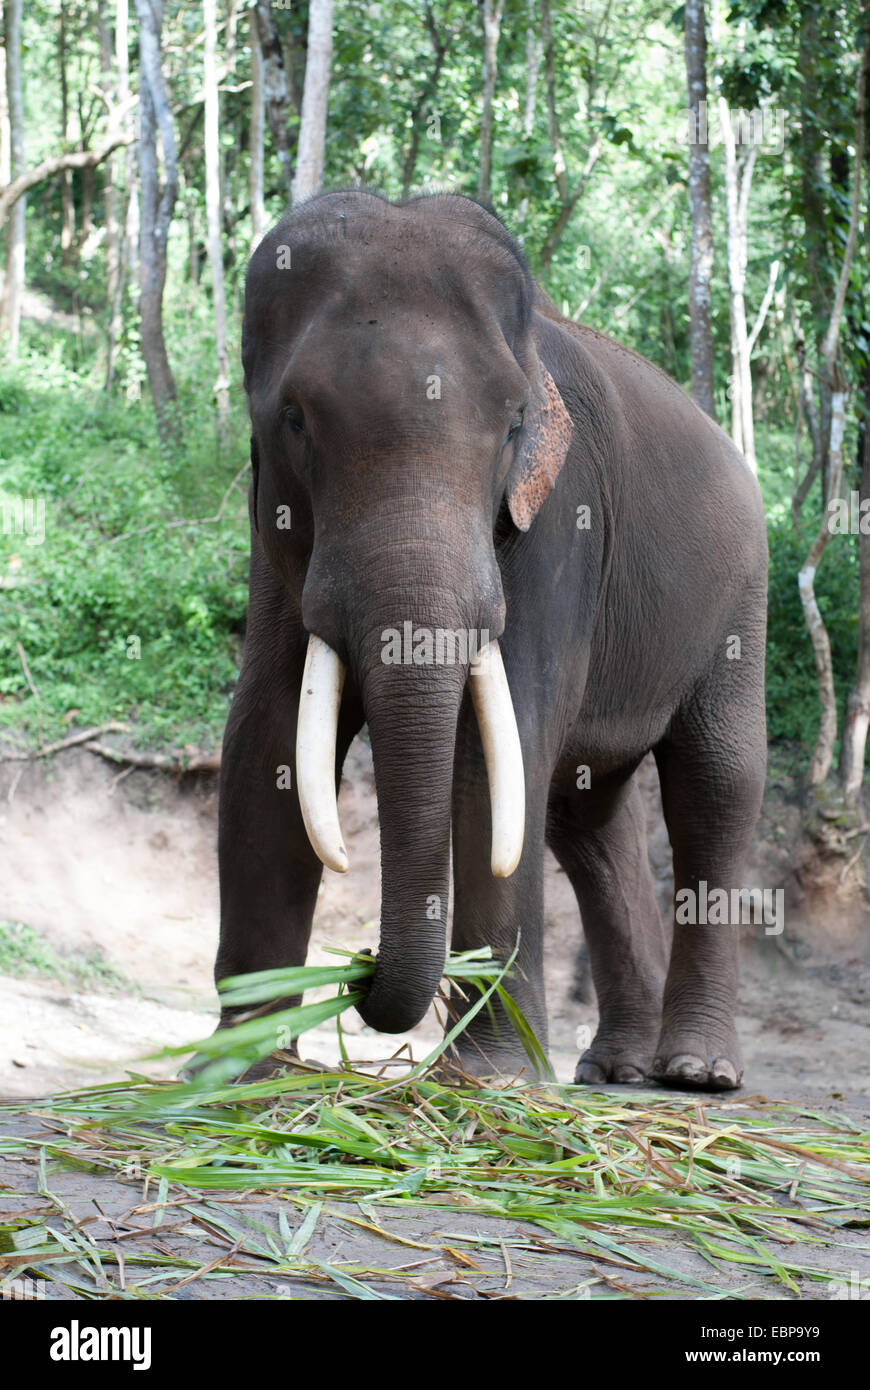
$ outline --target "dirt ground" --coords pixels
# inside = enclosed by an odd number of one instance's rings
[[[171,778],[142,770],[126,774],[87,751],[72,749],[42,763],[0,763],[0,922],[23,922],[40,933],[61,957],[74,953],[103,959],[130,987],[124,991],[107,989],[98,976],[82,981],[0,975],[0,1096],[35,1096],[82,1084],[122,1078],[126,1067],[167,1076],[173,1064],[141,1062],[150,1051],[209,1033],[216,1013],[211,973],[217,935],[216,778]],[[746,1085],[752,1092],[785,1098],[870,1098],[870,930],[835,941],[791,909],[783,935],[766,937],[759,927],[744,939],[739,1028],[746,1060]],[[376,808],[369,748],[358,739],[347,761],[339,808],[351,862],[347,876],[325,872],[308,962],[329,961],[325,947],[376,947],[379,903],[379,858]],[[566,879],[551,858],[547,871],[547,978],[553,1063],[559,1080],[571,1080],[579,1048],[595,1032],[595,1001],[576,999],[576,958],[582,939],[577,905]],[[786,785],[771,792],[761,825],[752,883],[771,887],[783,882],[799,813]],[[436,1042],[440,1030],[433,1014],[409,1035],[392,1039],[375,1034],[352,1011],[343,1021],[350,1051],[356,1058],[388,1056],[407,1040],[418,1058]],[[657,801],[654,769],[646,769],[650,827],[650,858],[664,905],[671,893],[669,848]],[[303,1053],[329,1063],[338,1059],[334,1027],[327,1025],[304,1039]]]

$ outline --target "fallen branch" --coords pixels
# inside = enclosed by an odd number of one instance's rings
[[[104,725],[92,727],[72,734],[61,740],[51,744],[42,746],[31,752],[10,754],[0,758],[0,762],[25,761],[30,761],[55,754],[68,748],[85,743],[106,732],[129,732],[129,726],[116,722],[110,722]]]
[[[133,768],[140,768],[173,772],[180,775],[187,773],[212,772],[219,772],[221,760],[220,753],[210,754],[197,753],[183,754],[142,753],[131,750],[120,750],[92,740],[83,744],[87,750],[118,764],[125,764]]]

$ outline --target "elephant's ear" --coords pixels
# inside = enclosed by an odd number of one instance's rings
[[[250,456],[252,472],[252,514],[255,531],[259,533],[257,506],[258,502],[259,464],[259,454],[256,436],[252,434],[250,440]]]
[[[506,493],[511,517],[520,530],[527,531],[542,504],[553,489],[566,458],[573,430],[573,424],[559,392],[549,372],[541,365],[539,383],[535,399],[527,410],[516,458],[508,478]]]

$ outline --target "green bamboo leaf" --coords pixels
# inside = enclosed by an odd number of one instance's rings
[[[293,1258],[300,1257],[311,1239],[322,1209],[322,1202],[315,1202],[310,1207],[296,1232],[290,1239],[287,1246],[288,1255]],[[283,1210],[279,1209],[280,1215],[284,1215]]]

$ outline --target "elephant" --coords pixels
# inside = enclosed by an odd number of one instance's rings
[[[653,890],[636,768],[651,749],[657,763],[678,893],[705,884],[734,889],[754,833],[765,777],[764,658],[767,568],[766,526],[756,479],[726,434],[662,371],[605,335],[563,317],[533,280],[519,245],[489,207],[458,194],[434,193],[395,202],[361,187],[321,193],[293,208],[256,246],[246,277],[242,356],[251,424],[250,597],[243,661],[224,736],[219,807],[220,938],[215,978],[304,963],[322,871],[349,869],[336,806],[341,769],[352,738],[368,724],[382,845],[379,952],[357,1011],[375,1031],[404,1032],[423,1019],[443,976],[450,884],[454,950],[487,946],[504,963],[520,940],[508,987],[548,1053],[543,967],[545,849],[549,846],[576,892],[601,1016],[596,1036],[578,1062],[574,1082],[733,1089],[743,1077],[735,1023],[738,933],[729,925],[663,923]],[[536,1075],[502,1006],[479,1011],[452,1046],[469,1075]]]

